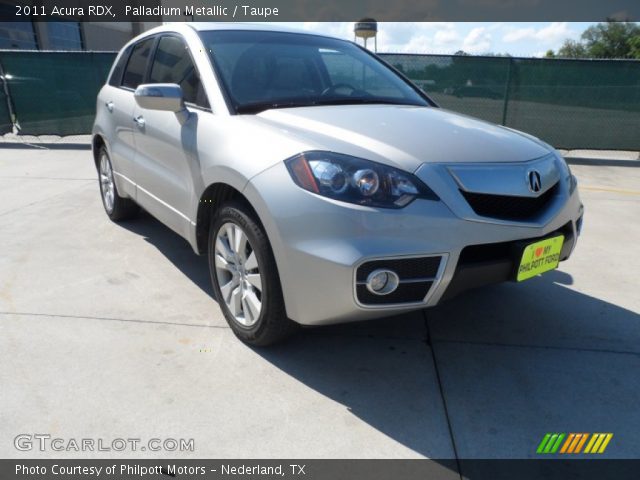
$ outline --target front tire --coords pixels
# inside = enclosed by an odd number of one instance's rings
[[[222,206],[217,215],[213,216],[209,231],[208,254],[210,273],[214,291],[226,320],[236,336],[246,343],[255,346],[267,346],[282,340],[294,332],[297,324],[287,318],[277,267],[266,235],[253,213],[247,206],[237,202],[233,202]]]
[[[139,207],[130,199],[121,197],[118,191],[115,183],[111,160],[104,145],[99,151],[98,162],[98,168],[99,182],[102,201],[105,211],[112,221],[119,221],[134,217],[139,212]]]

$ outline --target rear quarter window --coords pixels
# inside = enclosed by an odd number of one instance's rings
[[[128,60],[131,53],[132,48],[130,45],[119,57],[115,65],[112,73],[108,81],[108,84],[115,87],[120,86],[125,66]]]
[[[144,81],[148,63],[151,53],[155,38],[149,38],[138,43],[134,46],[125,69],[122,80],[122,86],[134,89]]]

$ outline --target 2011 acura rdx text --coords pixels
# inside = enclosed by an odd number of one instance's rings
[[[571,254],[581,227],[583,211],[574,176],[563,159],[552,147],[526,134],[443,110],[400,73],[363,48],[344,40],[267,27],[232,24],[174,24],[153,29],[128,43],[119,54],[98,99],[92,144],[104,207],[114,222],[134,216],[140,206],[183,237],[199,255],[207,253],[214,292],[229,324],[239,339],[254,345],[267,345],[283,338],[299,325],[315,325],[362,320],[433,306],[469,288],[508,280],[521,281],[552,269]]]

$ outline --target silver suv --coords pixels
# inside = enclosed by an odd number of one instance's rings
[[[259,26],[199,24],[176,24],[156,28],[129,42],[120,53],[98,98],[93,138],[93,149],[105,211],[114,222],[135,216],[140,206],[186,239],[198,254],[208,254],[213,289],[228,323],[239,338],[252,345],[267,345],[283,338],[300,324],[315,325],[368,319],[432,306],[469,288],[508,280],[521,281],[553,269],[573,251],[581,225],[583,209],[572,173],[554,148],[529,135],[443,110],[399,72],[356,44],[333,38]]]

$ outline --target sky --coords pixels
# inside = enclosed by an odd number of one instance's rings
[[[502,54],[507,53],[513,56],[542,56],[550,49],[557,50],[566,39],[578,40],[582,32],[593,24],[581,22],[542,22],[520,23],[472,22],[423,22],[419,23],[403,22],[378,22],[378,51],[386,53],[436,53],[449,54],[461,50],[471,54],[482,54],[487,53]],[[290,22],[287,26],[353,40],[353,22]],[[373,41],[369,40],[369,47],[373,49]]]

